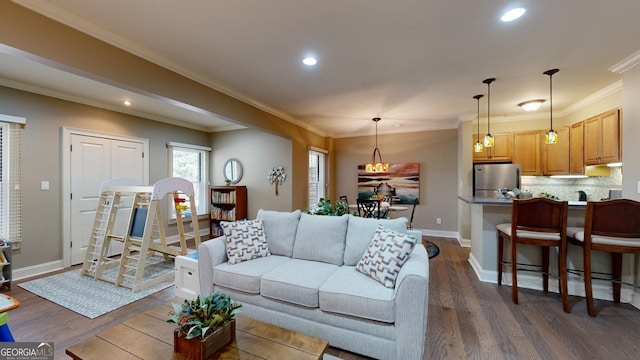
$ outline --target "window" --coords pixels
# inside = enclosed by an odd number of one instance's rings
[[[21,224],[22,214],[21,177],[21,160],[22,134],[25,122],[25,118],[20,118],[4,115],[0,115],[0,235],[4,238],[11,241],[14,249],[20,249],[22,240],[22,228]]]
[[[192,182],[194,186],[197,214],[200,215],[208,214],[209,210],[209,187],[208,172],[209,154],[212,148],[206,147],[172,142],[168,144],[169,152],[169,156],[170,176],[183,178]],[[175,209],[171,201],[170,210],[170,218],[175,220]]]
[[[326,156],[327,152],[325,150],[317,149],[309,149],[309,162],[308,169],[309,173],[308,180],[308,207],[310,211],[316,209],[319,199],[325,197],[325,182],[326,184],[325,176]]]

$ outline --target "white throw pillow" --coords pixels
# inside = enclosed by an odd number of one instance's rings
[[[221,226],[226,240],[226,250],[229,264],[233,264],[271,255],[268,248],[262,221],[260,220],[244,220],[246,221],[228,222],[221,222]]]
[[[402,266],[408,259],[416,243],[416,239],[411,235],[399,233],[378,225],[368,248],[356,266],[356,270],[365,274],[378,281],[388,288],[394,288],[396,279]]]

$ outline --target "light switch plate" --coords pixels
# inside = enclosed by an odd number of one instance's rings
[[[49,181],[41,181],[41,189],[42,191],[46,191],[49,190]]]

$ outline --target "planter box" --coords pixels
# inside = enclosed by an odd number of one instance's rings
[[[178,336],[178,331],[174,329],[174,352],[183,354],[186,359],[205,360],[207,359],[217,351],[235,339],[235,332],[236,324],[234,319],[208,336],[204,339],[198,338],[188,339],[184,336]]]

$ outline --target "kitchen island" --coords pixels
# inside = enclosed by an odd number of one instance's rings
[[[470,250],[469,261],[479,279],[484,282],[497,283],[497,241],[496,228],[498,224],[511,222],[512,199],[482,198],[462,195],[457,198],[470,205]],[[586,202],[570,201],[567,226],[572,227],[578,226],[583,228]],[[541,264],[539,247],[524,245],[518,245],[518,263]],[[518,272],[518,284],[520,288],[542,289],[542,282],[540,274],[524,272]],[[583,270],[582,251],[580,247],[569,244],[567,264],[569,269]],[[592,258],[594,271],[610,273],[611,259],[609,255],[601,252],[593,251]],[[584,284],[581,276],[569,273],[569,295],[584,296]],[[599,281],[594,281],[594,297],[611,300],[611,282]],[[626,254],[623,258],[623,281],[633,284],[633,257]],[[552,249],[550,259],[550,271],[552,279],[557,279],[557,250]],[[511,285],[511,267],[505,266],[503,270],[503,284]],[[632,292],[629,288],[623,286],[621,302],[631,302]],[[558,281],[549,281],[550,291],[558,292]],[[509,245],[505,245],[505,260],[510,261],[510,254]]]

